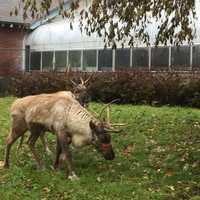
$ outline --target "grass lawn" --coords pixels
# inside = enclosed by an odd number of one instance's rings
[[[54,171],[51,167],[52,161],[45,155],[40,140],[36,145],[45,162],[46,169],[43,171],[36,170],[36,164],[25,142],[22,149],[17,154],[16,149],[18,142],[13,146],[11,154],[11,164],[10,169],[0,169],[0,199],[5,200],[24,200],[28,199],[39,200],[60,200],[64,199],[69,200],[132,200],[173,200],[190,199],[195,200],[200,199],[200,111],[197,109],[174,107],[175,108],[165,107],[136,106],[128,105],[119,106],[115,105],[112,109],[112,121],[129,123],[122,133],[118,134],[113,134],[113,144],[115,148],[116,158],[114,161],[106,161],[91,147],[86,147],[81,150],[73,149],[73,156],[75,164],[75,168],[80,180],[73,182],[66,179],[66,164],[62,162],[60,170]],[[5,139],[9,131],[10,122],[9,115],[9,107],[15,98],[8,97],[6,98],[0,98],[0,160],[3,160],[4,155]],[[55,136],[48,134],[48,140],[54,152],[55,147]],[[98,112],[103,105],[98,104],[91,104],[90,108]]]

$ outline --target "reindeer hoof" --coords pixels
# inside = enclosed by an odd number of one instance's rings
[[[60,161],[65,161],[65,157],[64,154],[61,154],[60,159]]]
[[[0,161],[0,169],[4,169],[2,168],[6,169],[9,168],[9,165],[4,162],[5,161]]]
[[[44,171],[45,169],[44,165],[39,165],[38,167],[37,165],[37,170],[40,171]]]
[[[59,169],[59,165],[57,164],[55,164],[51,166],[51,170],[52,169],[56,171]]]
[[[53,158],[53,154],[51,150],[47,150],[46,152],[47,156],[51,157],[52,158]]]
[[[72,181],[76,181],[79,180],[79,177],[75,174],[71,175],[70,176],[69,174],[68,179]]]

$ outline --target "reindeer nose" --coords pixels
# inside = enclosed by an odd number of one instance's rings
[[[113,160],[115,158],[115,154],[113,150],[110,150],[109,152],[105,154],[104,158],[107,160]]]

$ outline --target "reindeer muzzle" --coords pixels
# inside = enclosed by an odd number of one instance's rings
[[[112,146],[109,142],[109,144],[106,144],[102,143],[100,149],[101,147],[101,150],[105,159],[108,160],[113,160],[115,158],[115,154],[113,150]]]

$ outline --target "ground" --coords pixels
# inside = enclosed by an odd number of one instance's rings
[[[117,122],[123,122],[128,124],[121,133],[113,134],[113,144],[116,154],[116,159],[113,161],[105,161],[91,146],[80,150],[73,149],[73,155],[76,171],[81,180],[73,182],[66,179],[66,166],[63,162],[60,170],[54,171],[51,166],[52,162],[44,153],[39,140],[37,146],[45,162],[46,169],[42,171],[36,170],[36,164],[31,155],[30,151],[25,142],[20,152],[16,152],[17,142],[13,147],[11,155],[11,165],[9,169],[0,169],[0,199],[5,200],[22,200],[30,199],[37,200],[51,200],[60,199],[73,200],[77,199],[82,200],[147,200],[157,200],[190,199],[195,200],[200,199],[200,111],[197,109],[174,107],[159,107],[124,105],[115,105],[112,109],[112,121]],[[4,158],[5,139],[9,131],[10,124],[9,113],[9,107],[14,100],[11,96],[4,98],[0,98],[0,161]],[[55,136],[48,134],[48,140],[53,151],[55,148]],[[91,103],[90,109],[98,112],[103,105]]]

